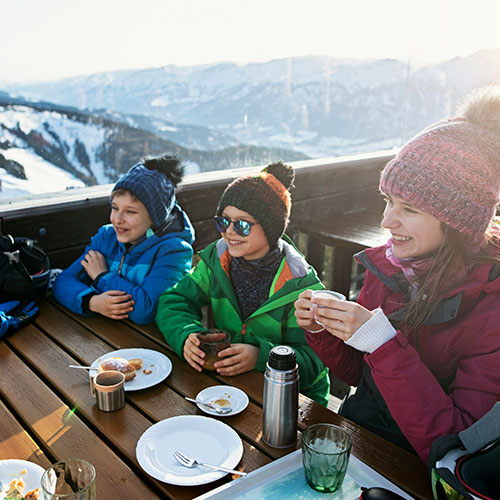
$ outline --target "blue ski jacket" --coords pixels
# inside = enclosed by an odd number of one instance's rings
[[[58,276],[53,287],[53,295],[58,302],[72,311],[87,316],[93,314],[84,305],[85,296],[98,294],[111,290],[120,290],[129,293],[135,302],[133,311],[129,313],[129,319],[138,324],[152,323],[156,314],[158,299],[163,292],[178,282],[191,268],[193,252],[194,229],[187,215],[177,204],[166,226],[149,237],[145,236],[131,247],[118,242],[112,224],[102,226],[86,248],[84,254]],[[80,263],[83,258],[91,249],[102,253],[108,265],[108,271],[99,275],[92,281]]]

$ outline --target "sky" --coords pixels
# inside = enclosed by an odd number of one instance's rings
[[[479,50],[500,48],[500,0],[181,0],[17,0],[2,2],[2,49],[0,53],[0,81],[13,82],[53,80],[65,77],[122,69],[137,69],[170,65],[196,65],[229,60],[244,63],[311,54],[355,58],[394,58],[419,62],[438,62],[457,56],[467,56]]]

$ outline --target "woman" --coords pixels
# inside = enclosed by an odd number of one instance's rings
[[[297,323],[305,329],[308,343],[336,376],[357,387],[356,393],[348,398],[341,409],[341,414],[399,445],[416,451],[425,463],[431,443],[441,435],[455,433],[469,426],[487,412],[500,396],[500,267],[498,263],[500,233],[493,219],[499,198],[500,176],[500,86],[493,86],[475,93],[465,102],[460,118],[440,122],[425,130],[407,144],[382,172],[379,186],[387,202],[382,225],[392,234],[386,246],[365,250],[355,258],[367,268],[364,284],[357,303],[326,298],[311,298],[310,290],[302,293],[296,303]]]

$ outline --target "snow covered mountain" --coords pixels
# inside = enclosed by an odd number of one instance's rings
[[[187,67],[169,66],[134,71],[128,70],[77,77],[54,82],[17,86],[9,90],[34,97],[99,113],[103,110],[120,113],[125,121],[188,147],[200,147],[214,150],[239,143],[293,149],[315,157],[354,153],[386,148],[399,145],[421,128],[438,119],[452,114],[461,96],[474,87],[500,79],[500,51],[483,50],[464,58],[458,58],[436,65],[414,67],[406,62],[394,60],[352,60],[313,56],[274,60],[269,62],[247,64],[225,63]],[[192,146],[181,128],[195,126],[210,130],[203,140],[191,132]],[[168,136],[169,129],[179,131],[177,137]]]
[[[142,157],[151,154],[169,154],[176,155],[185,162],[187,173],[262,164],[281,158],[286,161],[306,159],[305,155],[294,151],[238,145],[215,151],[204,151],[186,148],[143,129],[124,124],[125,118],[121,116],[121,122],[76,109],[44,102],[34,102],[0,93],[0,198],[6,199],[24,194],[33,194],[115,182],[121,174],[125,172]]]
[[[437,65],[419,66],[396,60],[351,60],[312,56],[249,64],[224,63],[186,67],[170,66],[140,70],[126,70],[71,78],[58,81],[19,85],[3,84],[4,89],[14,94],[0,93],[0,197],[5,198],[23,192],[39,192],[113,182],[141,156],[160,153],[176,154],[185,161],[189,172],[205,171],[266,163],[278,159],[290,161],[314,157],[334,156],[385,149],[400,145],[419,130],[442,117],[451,116],[463,94],[478,86],[500,80],[500,50],[483,50],[466,57],[458,57]]]

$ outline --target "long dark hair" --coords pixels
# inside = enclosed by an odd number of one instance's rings
[[[437,250],[431,266],[421,276],[417,276],[418,288],[415,297],[408,297],[408,301],[404,306],[400,316],[392,322],[396,328],[402,328],[406,335],[419,326],[431,315],[444,295],[457,285],[456,275],[458,270],[466,275],[470,273],[475,266],[482,263],[491,263],[500,262],[497,246],[494,244],[491,230],[486,231],[485,240],[479,252],[471,251],[467,236],[442,223],[444,238],[443,242]]]

